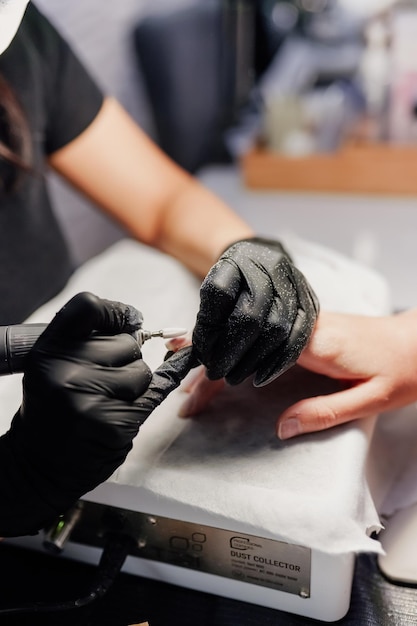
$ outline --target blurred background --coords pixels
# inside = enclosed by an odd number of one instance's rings
[[[417,3],[391,0],[180,0],[125,0],[117,3],[94,0],[34,0],[38,7],[59,27],[105,91],[116,96],[140,125],[173,159],[215,191],[262,234],[291,232],[342,252],[382,272],[390,283],[395,309],[417,305],[413,271],[417,263],[415,236],[417,229],[417,150],[417,23]],[[125,234],[56,177],[51,175],[50,186],[76,262],[80,265]]]

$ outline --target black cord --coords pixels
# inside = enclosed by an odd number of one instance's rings
[[[101,598],[106,594],[121,570],[126,559],[131,551],[134,544],[133,538],[123,534],[116,533],[109,534],[98,565],[98,571],[89,592],[85,595],[73,600],[53,603],[45,602],[38,602],[11,608],[0,609],[0,616],[9,615],[19,615],[31,613],[47,613],[71,610],[84,607]]]

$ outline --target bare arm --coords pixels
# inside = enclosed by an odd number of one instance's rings
[[[192,271],[203,277],[224,249],[237,240],[253,236],[253,230],[223,202],[167,157],[146,135],[114,99],[107,98],[95,120],[82,134],[69,144],[51,155],[49,161],[54,169],[126,228],[135,238],[174,256],[181,261]]]

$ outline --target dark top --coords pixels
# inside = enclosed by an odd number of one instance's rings
[[[78,136],[92,121],[100,109],[103,98],[102,93],[66,43],[46,18],[30,3],[17,35],[10,46],[0,58],[0,71],[13,88],[28,118],[33,140],[34,164],[34,174],[26,175],[12,194],[0,194],[0,325],[20,322],[64,287],[74,268],[68,252],[67,244],[52,210],[44,177],[46,156],[60,148]]]
[[[33,173],[24,176],[14,193],[0,192],[0,325],[20,322],[64,287],[73,270],[67,246],[51,207],[44,176],[46,157],[78,136],[97,115],[103,100],[100,90],[74,55],[67,44],[39,11],[30,3],[20,28],[12,44],[0,58],[0,72],[14,90],[28,118],[33,144]],[[2,504],[0,520],[0,534],[21,534],[21,530],[28,527],[27,512],[31,512],[29,527],[39,528],[42,520],[56,517],[57,512],[41,500],[21,471],[16,471],[16,464],[11,446],[7,446],[4,435],[0,440],[0,489]]]

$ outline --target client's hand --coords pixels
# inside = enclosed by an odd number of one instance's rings
[[[298,362],[303,367],[312,371],[345,382],[346,389],[324,396],[318,396],[302,400],[287,409],[279,418],[277,426],[278,437],[284,439],[304,433],[323,430],[339,424],[405,406],[417,400],[417,308],[401,314],[377,318],[333,313],[321,313],[309,344],[302,353]]]

